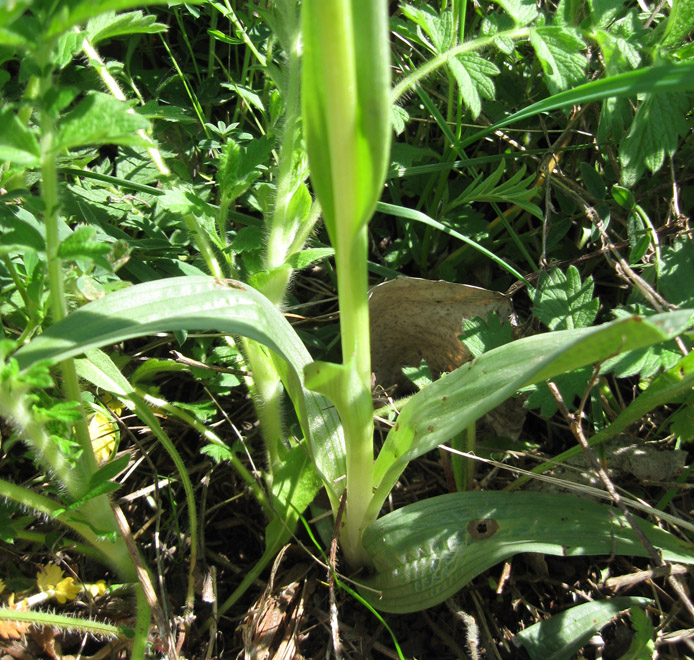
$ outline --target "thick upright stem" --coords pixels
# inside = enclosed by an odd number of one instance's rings
[[[340,308],[340,324],[343,358],[343,364],[354,372],[354,379],[350,379],[351,398],[349,414],[343,416],[346,445],[347,477],[347,501],[341,536],[344,552],[349,563],[354,566],[369,564],[370,560],[363,550],[361,542],[361,534],[366,524],[365,515],[372,496],[373,478],[373,406],[370,387],[371,376],[368,297],[368,281],[366,264],[367,250],[367,226],[363,225],[358,231],[348,253],[336,259],[338,282],[338,296]]]

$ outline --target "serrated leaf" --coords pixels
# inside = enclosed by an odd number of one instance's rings
[[[140,10],[116,15],[114,11],[106,12],[90,20],[87,25],[86,31],[89,40],[94,46],[101,41],[119,36],[135,34],[153,34],[166,31],[168,27],[162,23],[156,23],[156,15],[146,15]]]
[[[607,600],[593,601],[575,606],[527,628],[516,634],[513,642],[524,647],[532,660],[564,660],[571,657],[587,643],[593,635],[610,622],[617,614],[627,609],[650,604],[652,600],[642,597],[618,597]]]
[[[609,358],[604,362],[601,368],[601,373],[608,373],[613,372],[618,378],[625,378],[638,375],[642,378],[650,378],[663,369],[668,369],[675,365],[681,357],[681,353],[673,341],[658,345],[640,349]]]
[[[631,69],[635,69],[641,64],[641,52],[639,48],[628,39],[619,35],[603,30],[596,30],[593,35],[601,49],[605,63],[605,69],[608,75],[613,75]]]
[[[630,610],[631,626],[634,631],[634,635],[628,650],[619,660],[652,660],[655,656],[655,630],[649,620],[644,610],[640,607],[632,607]]]
[[[502,7],[513,20],[517,26],[522,27],[527,25],[534,21],[538,14],[535,0],[499,0],[498,4]]]
[[[541,276],[539,284],[533,297],[533,314],[551,330],[557,330],[589,327],[595,319],[599,308],[599,300],[592,297],[593,291],[593,282],[591,276],[581,283],[579,270],[574,266],[570,266],[565,275],[560,269],[555,268]]]
[[[138,130],[149,129],[149,121],[136,113],[127,104],[101,92],[90,92],[74,109],[65,115],[59,125],[58,138],[58,146],[67,149],[89,145],[115,144],[145,147],[151,146],[147,140],[138,134]]]
[[[620,144],[619,157],[622,166],[621,179],[624,186],[631,186],[640,178],[646,168],[655,173],[663,164],[666,154],[671,156],[675,153],[680,135],[685,135],[688,130],[685,114],[689,110],[686,95],[679,93],[648,94],[639,108],[626,137]]]
[[[461,92],[463,100],[471,112],[473,120],[479,116],[481,109],[481,98],[494,99],[495,90],[494,83],[491,77],[500,74],[499,69],[490,61],[475,53],[465,53],[448,59],[448,64]]]
[[[439,53],[446,51],[452,47],[454,40],[454,27],[452,14],[450,10],[444,10],[440,14],[430,7],[424,4],[421,8],[408,5],[402,5],[401,8],[404,15],[416,24],[421,31],[430,39],[434,50]]]
[[[33,133],[20,121],[11,108],[5,108],[0,113],[0,161],[6,161],[29,167],[38,165],[40,157],[40,148],[37,140]]]
[[[474,358],[483,353],[512,341],[513,337],[513,330],[510,323],[503,323],[496,313],[490,312],[486,321],[478,316],[468,320],[463,318],[463,334],[458,337],[468,349]]]
[[[235,455],[231,448],[214,444],[209,444],[200,449],[201,453],[209,456],[215,463],[219,463],[225,460],[232,460]]]
[[[533,29],[530,34],[530,40],[543,69],[547,85],[551,94],[555,94],[585,82],[586,56],[581,52],[586,48],[578,30],[565,27],[548,26]]]

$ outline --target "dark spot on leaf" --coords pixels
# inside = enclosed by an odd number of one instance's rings
[[[434,427],[430,425],[430,426],[427,427],[427,429],[430,433],[434,431]]]
[[[399,423],[396,423],[395,428],[396,433],[399,429]]]
[[[478,539],[478,540],[490,538],[492,536],[499,530],[499,523],[494,519],[477,519],[470,522],[467,527],[467,530],[473,539]]]
[[[442,399],[442,401],[446,401],[447,400],[447,396],[443,396]]]

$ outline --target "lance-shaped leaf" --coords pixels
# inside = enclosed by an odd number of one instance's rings
[[[605,555],[619,554],[647,557],[648,553],[624,518],[616,509],[574,496],[529,492],[517,493],[495,492],[468,492],[449,494],[421,501],[388,514],[368,527],[363,536],[364,547],[372,557],[376,572],[373,577],[360,581],[367,589],[361,589],[362,596],[378,609],[390,612],[409,612],[425,609],[445,600],[482,572],[518,553],[533,552],[560,556]],[[694,563],[694,548],[642,519],[636,518],[637,525],[667,561]]]
[[[413,396],[403,408],[395,425],[389,433],[376,461],[374,473],[375,494],[370,510],[374,518],[397,479],[410,461],[450,439],[524,386],[543,381],[620,353],[659,343],[678,335],[692,325],[694,310],[680,310],[644,318],[635,316],[590,328],[559,331],[520,339],[481,355]]]
[[[319,473],[337,502],[340,490],[334,483],[345,474],[344,451],[339,421],[334,410],[326,399],[305,389],[303,382],[303,368],[312,361],[311,356],[283,315],[261,294],[248,285],[229,280],[221,281],[202,276],[187,276],[154,281],[124,289],[81,307],[18,351],[16,357],[21,369],[26,369],[40,360],[60,361],[81,354],[90,349],[101,347],[128,339],[165,331],[213,329],[228,333],[246,336],[269,347],[289,365],[287,372],[290,394],[303,428],[309,439]]]

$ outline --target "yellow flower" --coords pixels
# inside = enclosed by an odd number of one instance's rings
[[[87,584],[87,589],[92,597],[103,596],[105,593],[107,588],[104,580],[100,580],[96,582],[88,585]]]
[[[63,604],[68,600],[72,600],[81,592],[81,587],[75,584],[74,578],[70,577],[64,578],[62,569],[55,564],[51,564],[42,568],[37,574],[37,584],[40,590],[45,593],[56,598],[59,603]]]
[[[60,604],[64,604],[68,600],[73,600],[81,591],[81,587],[75,584],[73,577],[67,577],[59,582],[56,586],[55,591],[55,597]]]
[[[37,584],[39,589],[43,592],[53,592],[60,581],[63,580],[63,571],[55,564],[50,564],[43,567],[37,574]]]
[[[5,587],[4,581],[1,578],[0,580],[0,594],[4,591]]]
[[[118,427],[111,416],[105,411],[98,409],[91,418],[89,424],[89,432],[96,460],[99,465],[103,464],[109,459],[115,448],[118,435]],[[122,411],[122,406],[115,404],[110,405],[111,410],[118,414]]]

